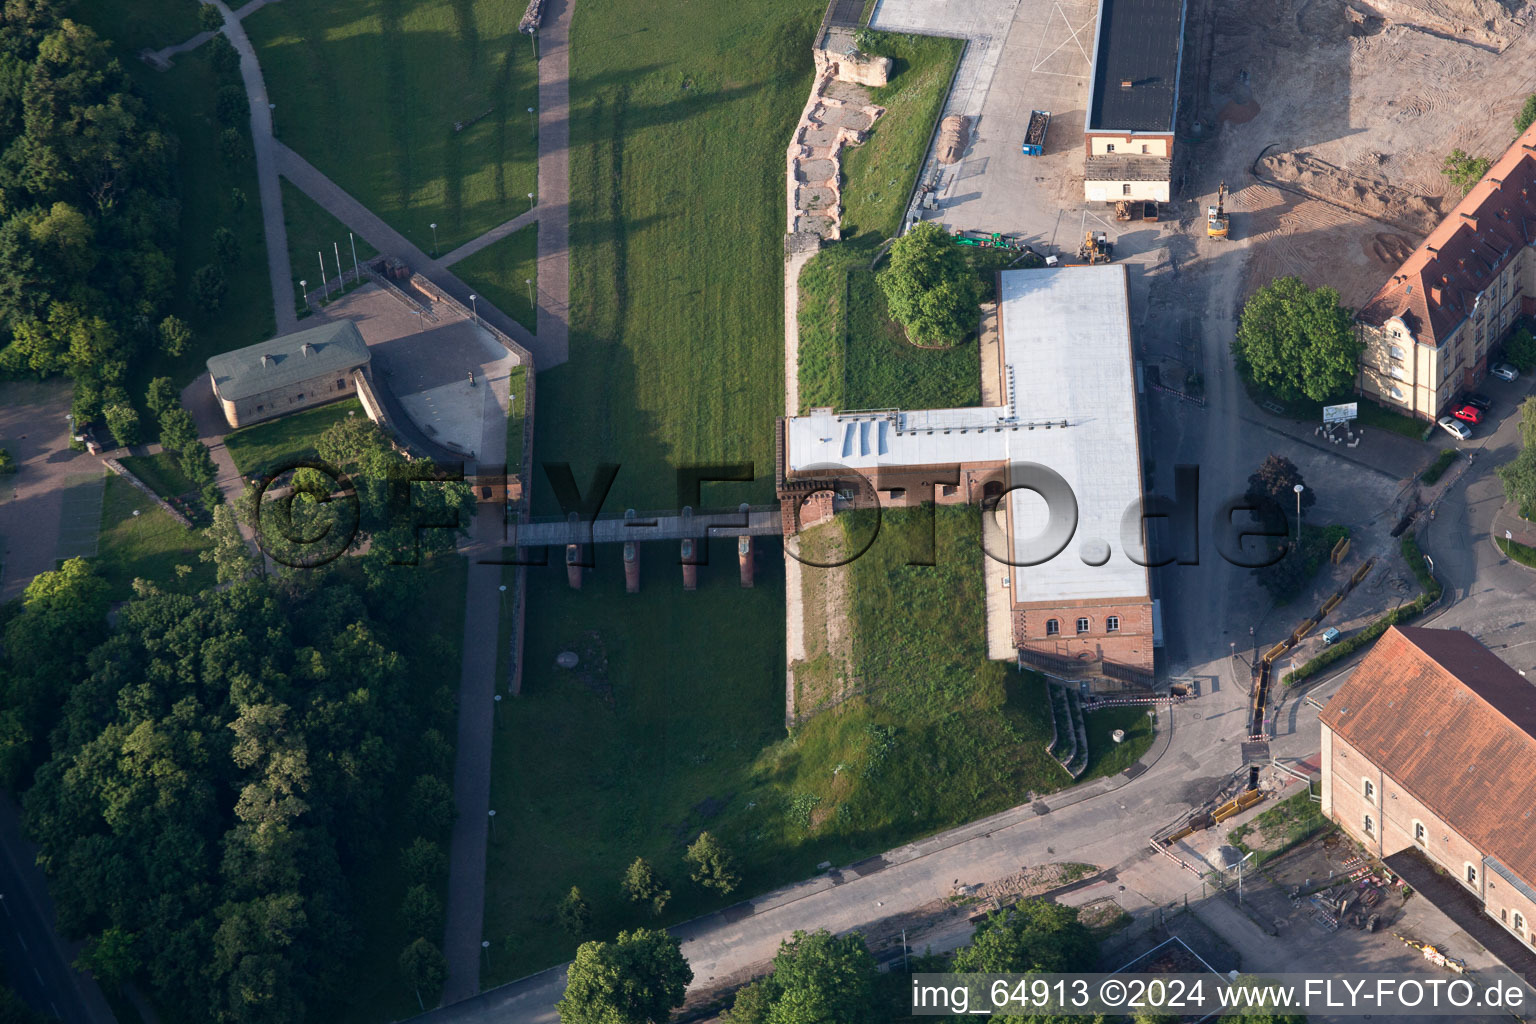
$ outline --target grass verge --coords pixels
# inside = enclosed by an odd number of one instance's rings
[[[1231,830],[1228,839],[1243,854],[1254,853],[1253,866],[1260,866],[1286,852],[1331,826],[1329,819],[1322,813],[1320,804],[1312,801],[1310,791],[1302,791],[1280,802],[1246,823]]]
[[[89,25],[100,35],[114,42],[123,53],[136,56],[141,49],[159,49],[183,42],[203,31],[199,19],[200,0],[136,0],[132,3],[125,3],[120,0],[78,0],[68,6],[67,16]]]
[[[257,51],[275,110],[275,129],[281,139],[424,251],[433,252],[435,222],[438,251],[443,253],[528,209],[527,193],[535,190],[536,126],[527,109],[538,104],[532,39],[516,31],[523,7],[494,0],[421,0],[408,4],[337,0],[319,6],[271,4],[247,18],[244,25]]]
[[[1416,440],[1425,438],[1427,428],[1432,428],[1433,424],[1394,411],[1374,402],[1362,399],[1358,403],[1357,425],[1391,431]],[[1283,401],[1258,389],[1245,379],[1244,384],[1253,402],[1262,405],[1278,405],[1286,418],[1310,424],[1322,423],[1322,408],[1326,403],[1307,400]],[[1354,395],[1339,399],[1343,401],[1355,401]]]
[[[938,409],[980,405],[980,360],[978,340],[974,335],[952,348],[924,349],[908,343],[904,329],[890,318],[884,293],[867,267],[855,267],[848,272],[847,351],[845,365],[845,399],[848,408]]]
[[[349,278],[353,269],[352,244],[355,244],[357,263],[365,262],[377,255],[377,251],[361,238],[350,237],[348,228],[288,181],[281,179],[283,210],[296,308],[304,309],[299,282],[304,280],[314,290],[318,290],[321,268],[320,254],[324,256],[325,280],[337,275],[336,250],[340,250],[342,275]]]
[[[1150,748],[1154,735],[1153,721],[1145,708],[1123,707],[1088,712],[1085,716],[1085,725],[1088,736],[1089,759],[1086,777],[1102,777],[1122,772],[1138,761]],[[1114,730],[1124,730],[1124,739],[1118,744],[1111,738]]]
[[[959,39],[878,32],[866,32],[870,53],[893,58],[892,74],[886,86],[870,90],[872,102],[886,108],[862,145],[842,151],[843,199],[842,234],[846,240],[867,236],[876,242],[896,236],[965,42]]]
[[[196,494],[199,488],[181,469],[176,456],[168,452],[162,452],[151,456],[129,456],[119,459],[120,464],[159,495],[167,500]]]
[[[1457,457],[1458,451],[1452,448],[1442,449],[1438,457],[1421,475],[1421,480],[1426,484],[1432,485],[1438,481]]]
[[[112,473],[105,482],[98,554],[94,561],[101,576],[107,581],[112,601],[130,599],[134,578],[143,578],[167,592],[194,593],[215,584],[215,567],[200,560],[199,553],[211,546],[199,531],[184,528],[127,481]],[[186,566],[189,571],[180,573],[177,566]]]
[[[233,431],[225,437],[225,445],[237,468],[243,476],[250,477],[263,474],[299,458],[315,458],[314,440],[328,427],[350,415],[361,413],[362,407],[356,398],[348,398]]]
[[[535,221],[454,265],[453,272],[509,317],[531,331],[536,330],[536,312],[530,301],[529,281],[536,283],[538,225]]]
[[[1496,538],[1496,543],[1501,551],[1507,556],[1519,563],[1528,567],[1536,568],[1536,548],[1503,538]]]

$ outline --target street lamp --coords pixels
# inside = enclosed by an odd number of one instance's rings
[[[269,129],[272,135],[275,137],[275,112],[276,106],[275,102],[269,102],[269,118],[270,122]]]
[[[531,192],[527,194],[530,204],[530,210],[531,212],[534,206],[534,202],[535,194]]]
[[[1296,496],[1297,516],[1297,538],[1298,550],[1300,545],[1301,523],[1302,509],[1301,511],[1302,494],[1305,489],[1303,484],[1298,483],[1294,485],[1293,490]]]
[[[310,311],[310,309],[307,297],[307,281],[302,278],[299,282],[301,290],[301,294],[305,305],[306,312]]]
[[[438,254],[437,225],[434,221],[429,225],[433,233],[433,244],[434,242],[433,255],[435,259]]]
[[[498,726],[500,723],[500,708],[502,703],[503,697],[500,693],[493,696],[494,703],[495,721]]]
[[[481,944],[485,960],[487,971],[490,967],[489,952],[490,944],[489,940],[483,940]]]
[[[525,284],[527,285],[529,292],[529,300],[531,309],[535,308],[533,285],[531,278],[529,279],[525,279]]]
[[[527,111],[530,115],[531,121],[536,128],[535,108],[532,106],[527,107]]]
[[[492,838],[494,839],[494,822],[496,814],[496,810],[492,809],[488,811],[489,824]]]
[[[472,306],[472,314],[476,320],[478,320],[477,309],[477,297],[473,292],[469,296]],[[505,592],[505,585],[501,589]]]

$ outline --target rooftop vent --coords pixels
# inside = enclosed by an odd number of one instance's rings
[[[301,345],[300,352],[306,357],[310,356],[316,351],[314,346],[310,342],[306,342]]]

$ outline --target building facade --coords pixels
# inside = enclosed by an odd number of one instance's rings
[[[1184,0],[1099,0],[1085,131],[1084,199],[1112,203],[1124,200],[1169,202],[1182,49]]]
[[[1357,318],[1362,346],[1357,386],[1363,396],[1395,410],[1427,420],[1442,415],[1458,395],[1483,381],[1498,345],[1518,316],[1536,313],[1536,139],[1535,125],[1525,132],[1362,308]]]
[[[1322,811],[1379,860],[1413,850],[1457,880],[1490,917],[1529,947],[1536,947],[1536,742],[1536,688],[1465,631],[1396,627],[1389,629],[1322,711]]]
[[[988,556],[1008,564],[1009,613],[1000,628],[1009,629],[1021,659],[1037,666],[1104,667],[1106,674],[1122,681],[1150,682],[1154,664],[1154,617],[1148,569],[1134,557],[1146,540],[1138,525],[1129,541],[1123,536],[1142,499],[1141,456],[1125,267],[1114,265],[1009,271],[999,274],[998,405],[941,410],[853,412],[820,409],[781,421],[776,446],[776,480],[788,535],[826,520],[840,508],[968,503],[981,507],[982,545]]]
[[[235,428],[356,395],[367,383],[370,360],[369,349],[351,320],[342,320],[211,357],[207,362],[213,392],[230,427]]]

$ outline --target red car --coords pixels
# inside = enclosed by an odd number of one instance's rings
[[[1483,412],[1473,405],[1467,404],[1456,410],[1452,413],[1456,418],[1475,425],[1480,424],[1483,417]]]

